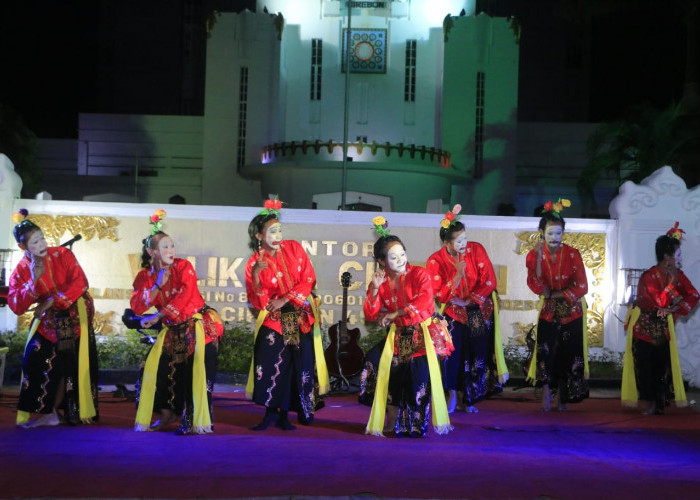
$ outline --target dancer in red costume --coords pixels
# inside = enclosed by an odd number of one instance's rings
[[[433,424],[437,434],[446,434],[452,430],[447,412],[439,365],[438,356],[447,356],[454,349],[444,321],[434,317],[435,305],[430,277],[425,269],[408,264],[406,250],[400,238],[390,234],[386,228],[386,220],[380,216],[373,220],[375,229],[380,235],[374,246],[374,256],[377,267],[368,288],[364,308],[366,321],[377,321],[381,327],[390,327],[376,372],[376,382],[371,413],[366,432],[375,435],[382,435],[387,402],[391,408],[387,424],[398,437],[423,437],[427,431],[432,402]]]
[[[144,316],[140,324],[147,329],[161,320],[164,326],[147,358],[141,383],[135,427],[137,431],[167,429],[170,424],[179,423],[176,434],[200,434],[213,432],[212,393],[215,378],[219,339],[223,333],[223,324],[216,311],[206,306],[198,289],[196,272],[188,260],[176,257],[175,245],[171,237],[161,230],[162,220],[166,214],[164,210],[157,210],[151,218],[152,232],[143,242],[142,268],[134,280],[131,307],[136,314]],[[159,419],[151,426],[152,412],[158,413]],[[153,307],[157,312],[146,314]]]
[[[249,225],[249,246],[253,253],[246,264],[245,275],[248,299],[257,318],[253,361],[246,392],[253,401],[266,409],[264,417],[254,430],[264,430],[272,423],[284,430],[292,430],[296,427],[290,423],[288,415],[289,410],[297,412],[299,423],[309,426],[313,421],[315,409],[319,408],[314,365],[318,365],[318,376],[322,394],[328,390],[328,377],[321,344],[317,306],[311,292],[315,285],[316,275],[310,260],[298,241],[283,238],[280,216],[281,201],[272,199],[266,201],[265,208],[254,217]]]
[[[682,377],[675,334],[675,320],[690,313],[700,300],[700,295],[682,270],[681,238],[684,232],[677,221],[674,227],[656,240],[655,247],[657,265],[644,272],[640,278],[634,307],[630,311],[627,328],[628,341],[623,370],[622,403],[626,406],[636,406],[638,398],[644,402],[643,414],[663,414],[670,399],[674,399],[677,407],[687,406],[687,402]]]
[[[36,303],[23,360],[23,373],[18,404],[17,424],[29,427],[58,425],[62,421],[74,424],[81,422],[88,423],[98,420],[97,393],[97,355],[93,326],[94,308],[86,276],[71,250],[63,247],[48,247],[41,229],[27,218],[28,212],[23,209],[13,215],[15,238],[24,255],[11,275],[9,284],[8,305],[16,315],[24,314]],[[39,418],[29,424],[30,414],[40,414]]]
[[[499,332],[496,328],[495,295],[497,280],[489,255],[481,244],[467,240],[466,227],[459,220],[460,205],[456,205],[441,222],[440,237],[444,246],[428,258],[426,266],[436,299],[441,303],[448,322],[455,350],[445,361],[443,382],[448,394],[448,412],[452,412],[458,407],[472,413],[478,412],[475,404],[492,393],[501,391],[501,384],[508,379]]]
[[[588,397],[587,345],[584,334],[585,320],[584,297],[589,289],[582,259],[578,250],[562,242],[565,224],[560,212],[571,204],[568,200],[560,199],[556,203],[549,201],[544,205],[543,215],[539,224],[540,242],[527,254],[526,263],[528,272],[527,283],[530,289],[540,297],[539,315],[535,337],[536,344],[528,371],[528,379],[537,384],[541,384],[543,388],[541,409],[549,412],[552,395],[559,395],[559,411],[566,411],[568,403],[580,402]]]

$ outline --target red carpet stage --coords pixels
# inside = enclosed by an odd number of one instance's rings
[[[217,392],[215,404],[215,435],[182,436],[161,432],[137,433],[133,431],[134,405],[105,393],[100,400],[101,423],[90,426],[23,429],[14,427],[16,393],[6,391],[0,400],[0,497],[213,498],[289,496],[348,496],[418,498],[534,498],[591,499],[700,498],[700,415],[692,409],[670,408],[665,416],[646,416],[620,407],[619,399],[594,398],[570,407],[570,411],[541,413],[532,388],[508,392],[480,404],[480,414],[453,414],[454,433],[442,437],[431,432],[425,439],[378,438],[363,435],[370,409],[359,405],[354,395],[330,396],[312,427],[299,426],[294,432],[271,428],[261,433],[249,430],[262,416],[263,411],[245,400],[241,392]]]

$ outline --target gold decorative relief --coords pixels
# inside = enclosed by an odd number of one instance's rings
[[[587,321],[588,333],[588,346],[593,347],[603,347],[604,327],[603,321],[604,311],[604,304],[600,292],[603,287],[605,275],[606,237],[605,233],[572,233],[564,232],[562,242],[579,250],[585,267],[591,271],[592,279],[589,283],[589,291],[587,295],[593,302],[589,304]],[[520,255],[526,255],[540,240],[539,232],[521,232],[516,235],[518,244],[516,252]]]
[[[534,310],[537,308],[538,300],[521,300],[499,299],[499,310],[526,311]]]
[[[109,311],[105,313],[95,312],[93,324],[94,330],[96,335],[110,335],[115,333],[115,329],[112,324],[113,319],[117,313],[114,311]]]
[[[117,228],[119,221],[116,217],[91,216],[85,215],[74,216],[60,215],[54,216],[42,214],[32,214],[27,217],[40,227],[49,245],[54,246],[60,244],[61,237],[66,233],[72,237],[77,234],[81,234],[84,240],[88,241],[96,237],[98,239],[109,239],[113,241],[118,241]]]
[[[536,326],[535,323],[527,323],[515,322],[515,329],[516,335],[512,338],[512,342],[518,345],[526,345],[526,337],[528,333],[532,328]]]
[[[105,313],[101,313],[96,311],[94,315],[93,326],[96,335],[107,335],[114,334],[116,331],[112,323],[117,313],[114,311],[109,311]],[[18,317],[18,322],[17,327],[18,331],[28,331],[33,317],[33,312],[28,312],[19,316]]]

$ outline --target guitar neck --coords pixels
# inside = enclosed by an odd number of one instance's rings
[[[343,332],[346,328],[347,318],[347,301],[348,287],[343,287],[343,292],[342,309],[340,321],[340,325]]]

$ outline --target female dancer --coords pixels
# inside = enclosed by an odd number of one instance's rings
[[[527,283],[531,290],[541,296],[538,308],[539,318],[535,334],[536,346],[532,353],[527,376],[533,383],[541,383],[543,388],[541,410],[549,412],[552,395],[559,392],[559,411],[567,411],[567,403],[579,402],[588,397],[588,361],[587,357],[585,299],[588,287],[585,270],[580,253],[574,248],[562,243],[565,222],[560,213],[563,208],[571,206],[569,200],[561,199],[555,203],[548,201],[544,206],[543,215],[539,224],[540,241],[526,257],[528,274]]]
[[[643,414],[663,414],[670,395],[674,397],[677,407],[686,407],[687,403],[680,367],[674,324],[674,319],[688,314],[699,302],[700,296],[682,270],[681,238],[684,232],[677,221],[674,227],[656,240],[655,249],[657,265],[644,272],[639,280],[634,308],[630,309],[627,327],[628,339],[623,368],[622,405],[636,407],[638,397],[645,402]]]
[[[284,430],[296,429],[288,420],[288,410],[297,411],[299,422],[305,425],[312,423],[317,402],[315,394],[314,363],[318,362],[318,375],[321,394],[327,392],[329,383],[322,348],[317,305],[311,293],[316,281],[315,273],[307,254],[298,242],[283,238],[280,217],[281,202],[277,199],[266,201],[264,210],[260,211],[249,224],[249,246],[253,252],[246,265],[245,276],[248,299],[257,317],[253,360],[245,392],[254,402],[266,408],[265,416],[253,430],[264,430],[272,423]]]
[[[215,376],[219,339],[223,333],[223,324],[216,311],[206,306],[197,286],[197,277],[191,263],[187,260],[175,257],[175,246],[172,238],[161,230],[162,220],[166,214],[164,210],[157,210],[151,218],[152,232],[143,242],[141,270],[134,280],[131,307],[136,314],[143,315],[154,306],[157,311],[142,318],[141,325],[146,329],[161,321],[164,325],[147,357],[141,383],[135,430],[162,430],[179,420],[179,426],[175,434],[200,434],[213,432],[211,398]],[[153,411],[159,413],[159,419],[150,426]]]
[[[390,235],[386,227],[386,220],[380,216],[373,219],[375,230],[381,235],[374,245],[374,256],[377,267],[369,286],[364,304],[365,317],[367,321],[378,321],[382,327],[391,326],[380,360],[371,414],[366,433],[382,436],[387,402],[397,408],[395,422],[389,422],[397,436],[423,437],[427,429],[431,399],[433,404],[433,424],[437,434],[446,434],[452,430],[442,388],[438,355],[448,355],[454,349],[444,323],[433,317],[435,306],[430,276],[425,269],[408,264],[405,247],[398,236]]]
[[[456,204],[441,222],[440,237],[444,246],[428,258],[426,268],[431,277],[433,291],[447,318],[455,350],[445,361],[444,388],[449,391],[448,410],[451,414],[457,405],[472,413],[479,412],[475,405],[508,379],[499,329],[493,322],[497,317],[497,301],[494,294],[497,284],[496,276],[488,256],[482,244],[468,241],[464,224],[458,220],[461,206]]]
[[[25,217],[29,214],[24,208],[12,216],[15,223],[14,236],[24,255],[10,277],[8,300],[9,307],[17,315],[23,314],[36,304],[24,354],[22,379],[18,404],[17,424],[29,427],[58,425],[62,420],[74,425],[79,422],[89,423],[98,420],[97,401],[97,356],[93,327],[94,305],[88,290],[87,278],[72,252],[64,247],[48,247],[41,228]],[[30,413],[41,414],[37,420],[29,423]],[[56,410],[63,412],[60,418]]]

